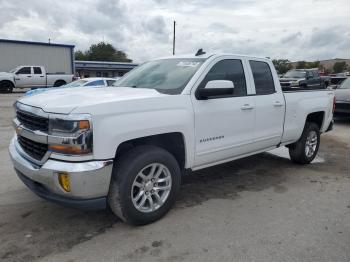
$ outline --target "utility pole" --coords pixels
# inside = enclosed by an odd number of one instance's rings
[[[176,26],[176,21],[174,21],[173,24],[173,55],[175,55],[175,42],[176,28],[175,30]]]

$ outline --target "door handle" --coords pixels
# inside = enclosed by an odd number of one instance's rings
[[[45,76],[41,76],[39,77],[43,77]]]
[[[26,76],[29,77],[33,77],[31,76]]]
[[[284,104],[279,101],[275,101],[273,105],[276,107],[279,107],[284,106],[282,105]]]
[[[250,110],[254,109],[254,106],[253,106],[249,104],[244,104],[241,108],[241,110]]]

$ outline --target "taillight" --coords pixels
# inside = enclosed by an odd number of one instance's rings
[[[334,97],[333,100],[333,114],[334,114],[336,107],[336,97]]]

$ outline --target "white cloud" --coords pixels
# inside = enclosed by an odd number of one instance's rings
[[[350,11],[349,0],[328,1],[322,0],[267,1],[263,0],[179,0],[175,1],[169,0],[89,0],[79,1],[63,0],[57,1],[49,0],[45,1],[33,0],[28,1],[10,0],[0,0],[0,38],[46,41],[50,38],[52,42],[75,44],[77,49],[87,49],[90,44],[104,40],[110,42],[118,48],[124,51],[137,62],[160,56],[170,55],[172,51],[172,21],[177,20],[177,32],[176,53],[194,53],[199,47],[209,51],[240,53],[295,60],[304,59],[318,59],[350,56],[350,29],[348,25],[348,15]]]

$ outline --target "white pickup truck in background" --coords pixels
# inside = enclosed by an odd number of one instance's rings
[[[197,170],[284,146],[288,147],[292,161],[299,164],[308,164],[316,157],[320,143],[320,134],[332,129],[334,105],[334,92],[326,89],[282,92],[277,74],[271,61],[263,58],[227,54],[209,55],[199,53],[194,56],[175,56],[147,62],[132,71],[116,83],[117,87],[109,87],[96,89],[78,88],[69,91],[57,90],[19,99],[16,104],[16,117],[13,121],[16,133],[10,144],[9,151],[17,174],[30,189],[43,198],[63,204],[84,208],[104,208],[108,205],[115,214],[128,223],[140,225],[152,222],[166,214],[173,204],[180,185],[181,177],[189,170]]]
[[[74,75],[64,74],[48,74],[43,66],[19,66],[7,72],[0,72],[0,92],[11,93],[13,90],[13,88],[26,88],[49,87],[56,87],[72,82],[74,79]]]

